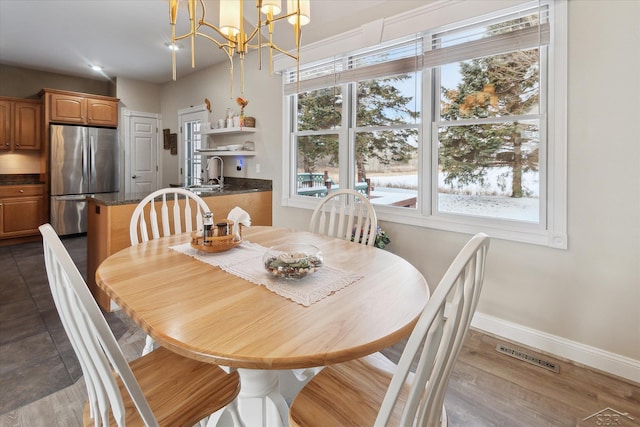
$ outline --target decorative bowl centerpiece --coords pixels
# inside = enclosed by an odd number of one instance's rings
[[[268,249],[263,256],[263,263],[267,271],[275,276],[290,279],[299,279],[312,274],[319,270],[323,264],[323,255],[319,248],[311,244],[295,243],[286,244],[274,246]]]

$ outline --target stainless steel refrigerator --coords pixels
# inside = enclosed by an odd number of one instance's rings
[[[119,154],[117,130],[109,128],[97,128],[67,125],[51,125],[50,170],[50,222],[60,236],[87,232],[87,197],[99,193],[117,193],[119,189]]]

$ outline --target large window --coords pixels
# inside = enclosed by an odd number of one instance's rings
[[[486,231],[493,236],[566,248],[566,189],[564,163],[563,112],[557,111],[559,103],[548,95],[551,87],[560,88],[559,77],[551,54],[567,53],[553,44],[552,29],[553,4],[537,3],[492,14],[456,25],[424,31],[414,36],[305,67],[285,73],[285,99],[291,110],[288,133],[290,139],[285,152],[291,160],[286,201],[289,205],[313,207],[312,200],[338,188],[353,188],[367,195],[381,219],[466,232]]]

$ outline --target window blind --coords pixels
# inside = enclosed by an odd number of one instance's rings
[[[357,81],[412,72],[421,69],[423,65],[422,50],[422,37],[418,37],[411,40],[393,44],[380,48],[341,58],[336,58],[330,61],[300,70],[300,83],[296,82],[297,74],[296,70],[289,70],[285,75],[284,93],[287,95],[335,85],[348,82]]]
[[[525,10],[443,32],[425,32],[407,39],[344,57],[336,58],[301,69],[299,75],[296,69],[287,70],[284,74],[284,94],[289,95],[346,83],[413,72],[428,67],[436,67],[451,63],[520,50],[535,48],[550,43],[550,30],[547,5],[539,5]]]
[[[424,67],[436,67],[451,63],[521,50],[536,48],[549,43],[550,39],[550,27],[548,21],[548,6],[533,8],[517,14],[505,16],[498,20],[494,20],[477,25],[471,28],[465,27],[455,30],[434,35],[430,44],[424,43],[431,48],[424,52]]]

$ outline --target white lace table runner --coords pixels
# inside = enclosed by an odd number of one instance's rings
[[[269,290],[304,306],[308,306],[357,281],[364,276],[351,275],[339,270],[325,266],[313,274],[302,279],[286,279],[274,277],[266,271],[262,263],[262,257],[267,248],[257,244],[244,241],[237,247],[229,251],[218,253],[205,253],[191,247],[190,243],[173,246],[169,249],[188,255],[213,266],[217,266],[231,274],[242,278],[257,285],[263,285]]]
[[[222,268],[228,265],[244,262],[252,258],[256,258],[261,259],[266,249],[261,245],[249,242],[245,240],[237,247],[224,252],[212,253],[206,253],[193,248],[190,243],[186,243],[174,246],[170,246],[169,248],[178,252],[188,255],[208,264]]]

